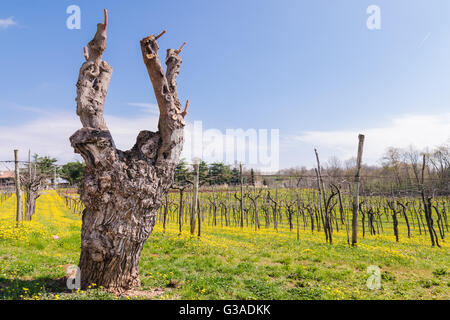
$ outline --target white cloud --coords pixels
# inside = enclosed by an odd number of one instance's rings
[[[420,149],[427,147],[431,148],[446,142],[450,137],[450,113],[437,115],[406,115],[395,118],[384,126],[355,130],[317,131],[306,131],[297,136],[288,136],[280,134],[280,147],[279,154],[280,168],[306,165],[308,167],[315,166],[314,148],[317,148],[323,164],[329,157],[336,156],[343,160],[356,156],[358,137],[359,132],[366,135],[362,162],[369,164],[375,164],[388,146],[407,147],[411,144]],[[28,149],[41,155],[47,155],[57,158],[61,164],[81,157],[74,153],[68,138],[77,130],[82,127],[78,117],[73,113],[48,113],[39,115],[38,119],[16,126],[0,126],[0,160],[13,160],[13,149],[19,149],[20,159],[26,160]],[[158,116],[150,114],[133,117],[120,117],[106,115],[106,121],[114,138],[117,147],[122,150],[128,150],[134,145],[137,134],[142,130],[157,131]],[[183,150],[183,157],[189,157],[195,148],[190,143],[194,128],[192,123],[187,123],[185,139],[187,144]],[[203,159],[210,162],[215,159]]]
[[[17,25],[17,24],[16,20],[15,22],[13,17],[11,17],[4,19],[0,19],[0,29],[5,29],[12,26]]]
[[[82,126],[77,116],[73,113],[39,112],[38,108],[26,108],[36,112],[39,118],[16,126],[0,126],[0,160],[13,160],[13,149],[18,149],[20,160],[26,160],[29,148],[33,154],[46,155],[57,158],[60,164],[82,158],[74,153],[69,141],[69,137]],[[121,117],[106,115],[106,121],[117,147],[122,150],[128,150],[134,145],[138,133],[142,130],[156,131],[159,116],[142,115],[134,117]],[[212,130],[203,131],[201,124],[199,128],[194,127],[192,123],[188,122],[185,128],[185,144],[181,157],[185,158],[190,162],[198,149],[205,161],[210,162],[217,160],[207,152],[208,144],[203,141],[203,132],[205,135]],[[246,155],[249,144],[238,146],[236,151]],[[219,155],[221,161],[225,161],[225,151],[222,147]],[[195,130],[200,130],[200,136],[193,139]],[[223,139],[225,133],[219,132],[221,138]],[[264,147],[259,152],[268,152]]]
[[[141,108],[142,111],[157,115],[159,115],[159,108],[157,104],[147,103],[128,103],[129,106],[132,106]]]
[[[310,166],[314,165],[314,157],[313,148],[316,146],[322,159],[325,160],[334,155],[341,159],[347,159],[356,156],[358,140],[358,134],[360,133],[365,135],[363,162],[375,165],[387,148],[391,146],[402,148],[412,145],[419,149],[428,147],[432,148],[447,142],[450,137],[450,113],[430,115],[403,115],[395,118],[384,126],[355,130],[319,131],[307,131],[298,136],[288,138],[284,140],[284,147],[289,146],[289,148],[297,148],[297,154],[303,154],[302,159],[307,161],[299,161],[298,165],[304,164]]]
[[[81,123],[75,114],[63,113],[48,115],[18,126],[0,126],[0,160],[13,160],[13,150],[18,148],[21,161],[26,159],[29,148],[32,153],[37,153],[41,155],[48,155],[56,158],[62,163],[76,159],[81,159],[79,155],[75,154],[69,142],[69,138],[74,132],[82,127]],[[105,115],[105,118],[113,136],[117,147],[122,150],[128,150],[134,145],[137,134],[142,130],[150,130],[154,131],[157,127],[158,117],[151,116],[130,118],[125,118]]]

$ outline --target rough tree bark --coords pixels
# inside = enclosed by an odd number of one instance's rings
[[[149,74],[160,111],[158,132],[142,131],[138,134],[136,143],[131,150],[123,151],[117,149],[103,117],[105,98],[113,69],[101,57],[106,48],[107,13],[105,9],[105,22],[97,24],[97,32],[85,51],[86,60],[81,67],[77,84],[77,109],[83,128],[74,133],[70,138],[73,149],[85,159],[86,167],[79,191],[81,199],[85,206],[82,219],[81,250],[79,265],[81,273],[81,287],[85,288],[92,283],[103,286],[113,292],[120,293],[140,284],[138,265],[141,251],[155,224],[157,211],[173,180],[175,168],[182,150],[184,121],[187,108],[181,113],[176,80],[182,60],[179,56],[182,46],[179,50],[168,49],[166,61],[167,69],[165,74],[158,56],[158,45],[156,41],[165,31],[158,36],[152,35],[140,41],[143,59]]]

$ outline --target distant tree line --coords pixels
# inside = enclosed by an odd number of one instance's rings
[[[411,146],[405,149],[392,147],[388,147],[377,165],[363,165],[361,170],[362,192],[367,194],[374,193],[394,194],[416,192],[421,184],[423,158],[425,154],[424,187],[432,193],[437,194],[450,194],[450,145],[445,144],[432,149],[419,150]],[[287,187],[315,187],[316,183],[314,169],[301,168],[282,169],[274,175],[264,178],[269,185],[281,185]],[[329,184],[349,184],[350,178],[354,176],[356,159],[354,158],[342,161],[336,157],[331,157],[323,165],[322,174]]]
[[[67,180],[70,186],[74,186],[78,184],[81,180],[83,175],[84,167],[85,167],[84,162],[76,161],[69,162],[61,166],[57,164],[57,159],[49,156],[41,156],[35,153],[32,158],[31,163],[35,171],[35,175],[39,176],[42,180],[48,180],[50,184],[54,183],[55,176]],[[28,175],[28,169],[23,167],[21,175]]]
[[[239,169],[235,167],[218,162],[208,164],[204,161],[199,162],[199,182],[202,186],[203,184],[216,185],[222,185],[226,184],[231,185],[237,185],[240,181]],[[174,183],[177,185],[185,185],[189,183],[193,178],[193,167],[190,165],[188,165],[185,159],[181,159],[178,164],[175,172]]]
[[[422,158],[425,153],[426,159],[424,176],[425,186],[429,191],[438,194],[450,194],[450,147],[447,143],[432,149],[419,150],[411,146],[405,149],[392,147],[387,148],[380,160],[378,165],[362,165],[362,185],[361,192],[366,193],[392,193],[417,191],[420,180],[422,165]],[[284,169],[272,174],[264,174],[257,170],[243,167],[243,181],[245,185],[252,185],[273,187],[312,188],[316,187],[315,173],[313,168],[299,167]],[[202,160],[199,164],[199,179],[200,185],[222,185],[235,186],[240,184],[239,166],[237,164],[231,165],[218,162],[208,163]],[[69,162],[61,166],[56,165],[57,160],[48,156],[42,157],[34,154],[34,160],[37,165],[38,172],[46,173],[49,179],[52,179],[51,173],[56,166],[58,176],[68,181],[71,186],[75,186],[81,181],[85,163],[78,161]],[[322,166],[322,174],[326,182],[331,184],[350,185],[350,179],[354,176],[356,159],[352,158],[344,161],[334,156],[328,159]],[[185,186],[193,182],[193,166],[182,158],[177,165],[174,180],[174,186]]]

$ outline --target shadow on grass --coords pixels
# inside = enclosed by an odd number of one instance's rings
[[[32,297],[39,294],[54,294],[71,292],[66,285],[66,278],[60,278],[58,279],[46,277],[42,277],[34,279],[13,279],[2,277],[0,277],[0,299],[21,299],[24,297]]]

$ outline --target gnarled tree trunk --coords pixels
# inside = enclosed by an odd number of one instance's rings
[[[140,284],[138,265],[141,251],[155,224],[157,211],[165,194],[172,183],[175,169],[182,149],[185,111],[181,112],[177,92],[176,78],[182,61],[179,55],[181,48],[177,50],[169,49],[166,57],[167,73],[164,72],[158,56],[158,46],[156,41],[162,34],[156,37],[152,35],[140,41],[145,66],[148,70],[160,111],[158,132],[142,131],[138,134],[136,143],[130,151],[117,150],[103,117],[104,103],[113,69],[101,58],[106,46],[107,13],[105,9],[105,23],[98,24],[96,34],[85,50],[86,61],[81,67],[77,87],[77,112],[84,127],[71,135],[70,140],[75,152],[81,154],[85,161],[86,167],[79,191],[81,199],[85,206],[82,219],[80,268],[82,289],[93,283],[115,292],[120,293]]]
[[[21,176],[21,180],[25,193],[25,212],[24,221],[31,221],[36,209],[36,201],[40,194],[39,192],[42,187],[42,184],[44,179],[44,175],[38,175],[36,171],[36,163],[32,164],[31,161],[30,151],[29,150],[28,161],[28,173]]]

